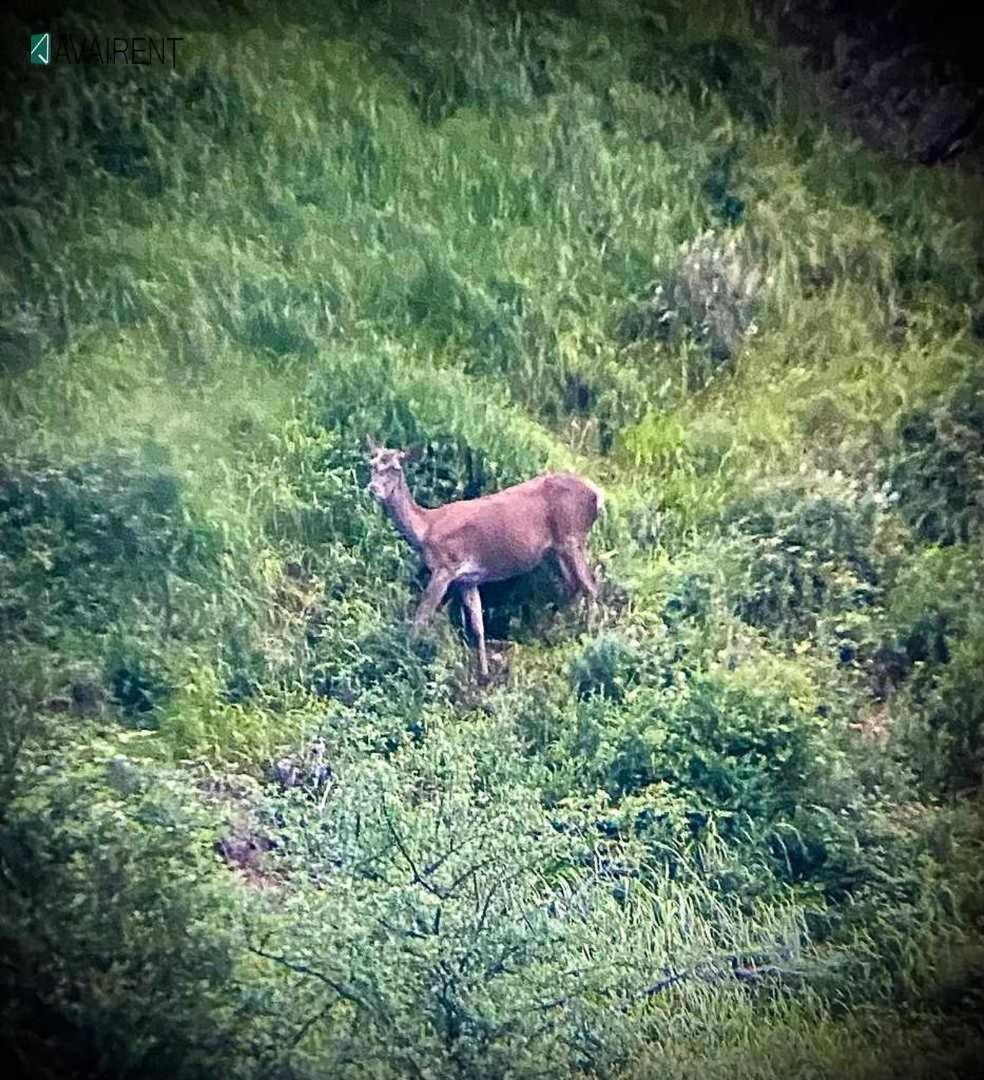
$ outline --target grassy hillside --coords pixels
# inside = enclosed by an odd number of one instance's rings
[[[27,66],[20,46],[39,25],[6,16],[5,160],[0,195],[0,695],[0,1010],[8,1056],[31,1076],[425,1077],[965,1077],[984,1051],[982,592],[984,533],[984,187],[957,169],[904,167],[863,148],[816,108],[803,67],[743,5],[660,2],[250,4],[172,11],[78,7],[51,25],[56,32],[182,35],[177,67]],[[605,488],[607,509],[590,537],[603,603],[597,627],[565,603],[551,568],[483,591],[495,673],[480,686],[456,601],[419,637],[407,625],[424,579],[414,555],[366,492],[365,435],[418,451],[407,478],[425,506],[493,491],[550,467],[572,467]]]

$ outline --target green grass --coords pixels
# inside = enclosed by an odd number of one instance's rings
[[[178,71],[31,68],[2,116],[13,137],[0,197],[0,616],[5,722],[0,750],[3,941],[16,958],[1,977],[11,1048],[45,1077],[83,1068],[232,1076],[477,1075],[963,1076],[980,1035],[980,707],[981,349],[970,316],[984,294],[980,178],[895,164],[853,142],[815,108],[806,76],[745,7],[705,4],[415,4],[253,6],[170,17],[147,5],[132,26],[185,34]],[[407,476],[425,506],[492,491],[548,468],[574,468],[604,487],[608,506],[590,539],[605,602],[598,627],[563,606],[549,570],[484,592],[500,677],[479,688],[455,603],[418,639],[406,627],[421,581],[415,558],[366,492],[365,435],[420,451]],[[276,842],[229,870],[213,847],[232,827]],[[295,761],[300,782],[284,790],[276,762]],[[310,772],[311,746],[323,747],[328,773]]]

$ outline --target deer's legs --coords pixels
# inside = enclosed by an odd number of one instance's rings
[[[442,601],[453,576],[449,571],[438,569],[433,572],[415,613],[413,621],[413,626],[415,630],[419,629],[431,619]]]
[[[573,593],[577,590],[578,586],[572,569],[565,554],[559,551],[556,554],[556,561],[562,577],[565,587],[569,593]]]
[[[597,597],[597,587],[589,568],[583,550],[577,540],[571,540],[565,543],[561,551],[561,558],[568,562],[569,568],[579,589],[592,598]]]
[[[484,630],[484,623],[479,590],[476,585],[461,589],[462,602],[467,611],[472,628],[477,638],[480,669],[482,677],[488,677],[488,666]]]
[[[561,559],[567,562],[578,588],[588,600],[588,624],[591,628],[597,604],[597,586],[588,566],[583,549],[576,539],[571,539],[563,545],[561,552]]]

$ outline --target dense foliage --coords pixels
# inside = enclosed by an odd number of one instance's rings
[[[0,185],[0,1017],[8,1060],[33,1077],[724,1077],[971,1076],[984,1048],[984,824],[979,793],[984,767],[984,493],[982,181],[951,168],[899,167],[851,141],[816,107],[795,56],[778,48],[771,23],[742,6],[664,2],[258,4],[165,13],[148,3],[127,10],[128,33],[182,34],[177,68],[7,64],[21,81],[2,103],[6,153]],[[566,604],[552,568],[483,590],[494,677],[481,686],[455,599],[427,633],[411,636],[407,617],[424,580],[413,554],[366,493],[365,434],[413,450],[407,480],[425,506],[487,493],[551,467],[574,467],[606,489],[606,511],[590,537],[603,606],[597,626]],[[56,27],[81,35],[114,32],[106,10],[81,4]],[[36,27],[9,16],[4,48],[16,51]]]

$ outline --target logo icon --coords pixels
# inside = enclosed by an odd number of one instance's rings
[[[49,65],[50,61],[51,39],[50,33],[42,33],[40,34],[32,34],[30,44],[30,60],[31,64]]]

